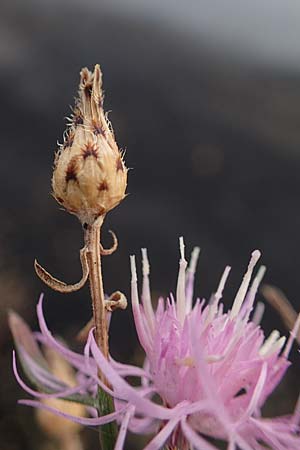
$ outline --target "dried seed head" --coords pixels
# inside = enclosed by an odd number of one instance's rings
[[[64,136],[64,141],[55,156],[54,169],[52,181],[53,194],[56,200],[68,211],[78,216],[82,223],[92,223],[100,216],[104,215],[120,203],[125,196],[127,181],[127,169],[124,163],[122,154],[119,150],[114,138],[113,130],[103,110],[102,75],[99,65],[96,65],[93,74],[85,67],[80,74],[79,97],[76,102],[72,117],[68,128]]]

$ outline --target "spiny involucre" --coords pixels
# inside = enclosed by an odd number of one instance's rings
[[[79,96],[75,104],[69,126],[64,135],[64,141],[56,154],[52,182],[53,196],[67,211],[76,215],[82,223],[92,224],[99,216],[103,216],[121,202],[125,196],[127,181],[127,169],[123,161],[123,156],[115,142],[113,130],[103,110],[102,74],[99,65],[96,65],[93,73],[86,68],[82,69],[80,75]]]

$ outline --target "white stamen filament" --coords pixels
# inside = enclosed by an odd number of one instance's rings
[[[265,306],[263,302],[258,302],[255,309],[253,314],[252,321],[255,325],[259,325],[260,324],[265,310]]]
[[[224,288],[228,277],[230,272],[231,268],[230,266],[226,266],[221,278],[216,292],[214,295],[214,301],[218,304],[219,301],[222,297]]]
[[[141,250],[142,254],[142,264],[143,276],[149,276],[150,274],[150,266],[147,254],[147,250],[146,248],[142,248]]]
[[[235,299],[233,303],[232,309],[230,313],[230,318],[232,319],[236,317],[238,315],[248,289],[252,274],[254,268],[257,262],[261,255],[260,251],[256,250],[252,252],[252,254],[248,267],[247,271],[245,274],[239,289],[236,295]]]
[[[259,400],[263,391],[264,386],[267,378],[267,364],[268,363],[264,362],[256,385],[252,395],[251,399],[247,408],[243,415],[245,417],[252,415],[259,403]]]
[[[194,277],[198,260],[200,252],[200,248],[199,247],[195,247],[192,252],[192,253],[189,265],[187,270],[186,277],[186,314],[187,314],[191,311],[192,307],[193,298],[194,286]]]
[[[219,301],[222,297],[223,291],[228,277],[230,272],[231,268],[230,266],[226,266],[219,283],[216,293],[212,295],[212,296],[209,307],[209,311],[205,322],[205,326],[206,326],[213,320],[216,315],[218,311],[218,305]]]
[[[192,252],[190,262],[187,270],[190,274],[194,275],[195,273],[198,260],[199,259],[200,249],[199,247],[195,247]]]
[[[185,246],[183,237],[181,236],[179,239],[180,252],[180,256],[181,260],[185,260]]]
[[[150,329],[152,333],[154,332],[155,318],[151,300],[151,295],[149,278],[150,270],[150,266],[147,254],[147,248],[141,248],[142,256],[143,278],[142,298],[145,314],[147,318]]]
[[[278,330],[273,330],[269,336],[265,341],[259,350],[259,355],[262,356],[266,356],[272,353],[273,353],[273,348],[276,343],[280,337],[280,334]]]
[[[286,342],[286,336],[282,336],[276,343],[275,342],[272,348],[272,352],[269,353],[268,356],[271,354],[281,350]]]
[[[266,270],[266,266],[262,265],[263,266],[260,266],[258,271],[251,285],[249,290],[249,294],[250,300],[249,305],[247,305],[247,309],[251,310],[250,309],[252,308],[255,297],[256,294],[259,286],[265,274]]]
[[[266,267],[261,265],[251,285],[247,295],[247,303],[245,306],[245,311],[246,309],[244,320],[245,324],[247,322],[251,313],[253,306],[256,294],[258,290],[258,288],[264,276],[266,271]]]
[[[137,273],[136,268],[135,255],[131,255],[130,258],[131,274],[131,282],[133,283],[137,283]]]
[[[185,291],[185,273],[187,265],[187,261],[185,260],[184,249],[185,248],[184,243],[183,237],[179,237],[180,251],[181,256],[179,264],[179,271],[177,285],[176,295],[176,299],[177,317],[181,324],[183,324],[185,317],[186,312]]]

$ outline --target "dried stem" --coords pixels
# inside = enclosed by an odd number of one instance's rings
[[[102,276],[101,261],[100,232],[104,217],[100,216],[93,224],[87,226],[85,233],[85,245],[87,249],[87,259],[89,270],[89,278],[92,301],[94,323],[96,332],[95,334],[96,342],[99,347],[106,358],[108,358],[109,353],[108,344],[108,327],[107,323],[105,301]],[[103,375],[100,373],[102,381],[105,381]]]
[[[89,277],[93,311],[93,318],[95,329],[95,334],[96,342],[105,357],[108,359],[109,355],[108,336],[108,328],[106,306],[103,285],[101,262],[100,232],[104,217],[100,216],[93,224],[87,226],[85,232],[85,245],[87,249],[87,259],[89,270]],[[106,450],[112,450],[115,444],[117,429],[115,422],[100,427],[99,434],[101,449]],[[98,393],[99,415],[105,415],[114,411],[114,406],[113,399],[105,392],[99,388]],[[99,368],[98,374],[99,378],[109,387],[109,382]]]

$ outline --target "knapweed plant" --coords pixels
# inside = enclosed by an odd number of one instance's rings
[[[99,428],[101,450],[123,450],[127,432],[146,435],[148,442],[144,450],[157,450],[162,448],[170,450],[211,450],[221,448],[232,450],[300,450],[300,401],[296,402],[292,415],[265,419],[261,414],[264,403],[280,382],[290,364],[288,359],[291,348],[300,326],[300,315],[296,320],[286,341],[276,329],[266,338],[260,324],[263,311],[261,303],[255,306],[255,295],[265,270],[262,265],[253,278],[253,272],[260,257],[258,249],[253,252],[246,272],[230,308],[227,312],[221,300],[230,267],[226,267],[216,290],[208,302],[199,298],[194,299],[193,287],[199,249],[195,248],[187,264],[183,237],[179,241],[180,257],[176,295],[158,299],[157,308],[153,308],[149,279],[150,269],[146,249],[142,249],[142,268],[143,278],[140,303],[139,298],[135,257],[131,255],[131,298],[134,321],[140,343],[146,355],[143,367],[119,363],[110,356],[108,339],[109,317],[114,308],[126,308],[126,298],[118,291],[109,296],[104,294],[101,270],[101,256],[111,254],[117,247],[116,235],[112,234],[114,242],[111,249],[103,249],[100,239],[100,231],[105,215],[125,198],[127,170],[114,138],[112,129],[103,110],[100,67],[96,66],[93,73],[84,68],[81,72],[79,95],[63,143],[56,154],[52,184],[54,197],[65,209],[78,217],[83,226],[85,243],[80,253],[82,268],[82,279],[72,286],[53,278],[39,263],[35,262],[35,269],[40,278],[52,289],[66,293],[78,290],[89,280],[94,316],[80,334],[87,341],[82,354],[73,351],[49,332],[43,312],[43,297],[38,301],[37,309],[40,331],[33,333],[16,313],[10,313],[9,319],[20,363],[28,382],[22,376],[14,353],[13,358],[14,374],[21,387],[35,399],[18,401],[24,405],[29,405],[81,425],[94,426]],[[55,370],[48,357],[54,353],[62,365],[63,370]],[[139,382],[132,385],[128,382],[128,377],[138,378]],[[68,370],[72,370],[73,378],[64,376]]]

